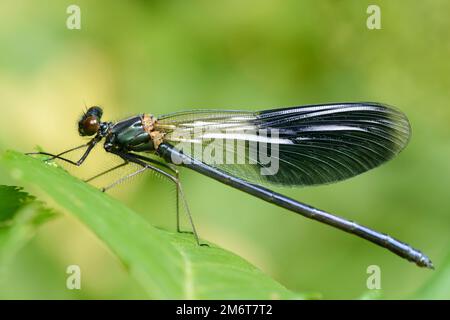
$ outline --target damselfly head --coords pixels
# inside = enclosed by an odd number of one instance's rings
[[[101,119],[103,112],[101,108],[97,106],[91,107],[83,114],[78,123],[78,129],[80,136],[91,136],[97,134],[100,128],[101,123]]]

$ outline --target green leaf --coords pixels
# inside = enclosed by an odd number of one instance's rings
[[[35,197],[31,196],[17,187],[0,185],[0,281],[4,280],[6,276],[8,268],[14,257],[17,253],[34,235],[39,225],[51,218],[55,216],[55,212],[47,208],[40,202],[35,200]]]
[[[21,191],[21,189],[17,187],[0,185],[0,223],[2,224],[6,223],[13,218],[15,214],[19,209],[21,207],[35,199],[25,192]]]
[[[123,204],[76,178],[52,164],[47,164],[41,160],[12,151],[7,151],[0,156],[0,166],[5,167],[12,177],[25,184],[44,192],[69,213],[74,215],[96,234],[120,259],[133,277],[137,279],[151,298],[162,299],[292,299],[304,297],[290,291],[238,256],[212,245],[208,247],[198,247],[194,241],[192,235],[174,233],[154,228],[140,216]]]

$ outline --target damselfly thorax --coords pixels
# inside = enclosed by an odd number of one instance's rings
[[[148,114],[143,114],[138,116],[134,116],[124,120],[114,123],[109,123],[107,132],[106,133],[104,147],[106,151],[110,152],[114,151],[133,152],[152,152],[158,149],[159,145],[164,141],[162,139],[164,134],[155,129],[155,125],[157,122],[156,118]]]

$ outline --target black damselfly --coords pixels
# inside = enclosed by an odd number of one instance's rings
[[[196,240],[200,244],[199,239],[183,194],[176,166],[183,166],[276,205],[368,240],[422,267],[434,268],[432,262],[426,255],[406,244],[389,236],[297,201],[270,190],[260,185],[287,186],[305,186],[332,183],[352,177],[376,167],[397,155],[407,144],[410,134],[410,125],[405,115],[397,109],[376,103],[344,103],[338,104],[309,105],[253,112],[224,110],[206,110],[186,111],[155,117],[149,114],[142,114],[117,122],[101,122],[102,109],[96,106],[89,108],[77,123],[80,136],[94,136],[89,142],[56,155],[44,152],[32,153],[48,155],[53,159],[60,159],[77,166],[82,164],[92,149],[104,138],[104,150],[122,158],[124,162],[93,177],[89,181],[130,163],[140,164],[140,169],[122,178],[102,190],[108,189],[129,178],[147,170],[153,170],[171,180],[177,187],[177,230],[179,231],[179,216],[178,203],[180,196],[184,203]],[[82,147],[87,149],[77,162],[61,156]],[[201,157],[206,151],[210,158],[206,160]]]

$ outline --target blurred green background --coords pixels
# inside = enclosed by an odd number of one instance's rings
[[[397,106],[407,114],[412,124],[413,134],[409,146],[392,162],[368,173],[338,184],[302,189],[276,189],[294,198],[390,234],[426,252],[439,269],[450,249],[450,164],[450,93],[450,26],[448,1],[295,1],[260,0],[256,1],[7,1],[0,2],[0,148],[31,152],[38,144],[48,151],[58,152],[84,142],[77,134],[76,122],[86,105],[103,105],[105,119],[117,120],[141,112],[160,114],[195,108],[220,108],[254,110],[313,103],[353,101],[378,101]],[[415,266],[367,242],[265,203],[194,173],[183,170],[182,181],[200,236],[239,254],[294,291],[319,293],[325,298],[357,298],[366,293],[367,266],[375,264],[381,266],[383,298],[407,298],[422,287],[433,273]],[[140,298],[145,296],[138,283],[130,277],[120,263],[92,233],[72,217],[64,215],[46,224],[18,255],[5,283],[0,286],[0,298]],[[175,230],[175,191],[171,184],[156,176],[148,175],[111,190],[111,195],[120,199],[155,225]],[[84,179],[116,161],[98,147],[83,167],[68,170]],[[66,266],[77,263],[82,269],[82,290],[69,291],[65,288]],[[368,4],[380,5],[382,30],[369,30],[366,26]],[[66,29],[67,7],[76,3],[81,9],[81,30]],[[5,184],[8,177],[0,177]]]

